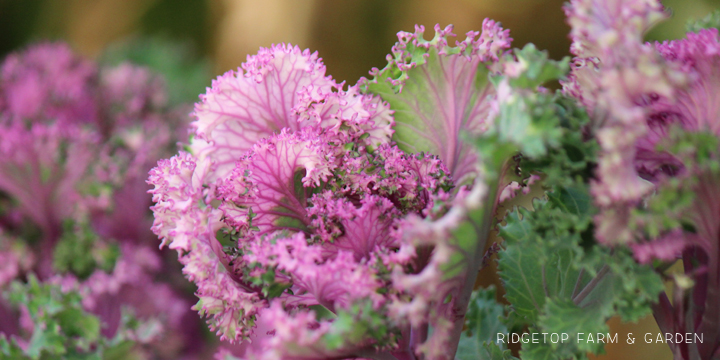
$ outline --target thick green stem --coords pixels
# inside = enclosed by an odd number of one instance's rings
[[[472,217],[470,210],[467,221],[471,222],[476,230],[477,239],[474,250],[469,259],[463,286],[454,302],[452,309],[453,321],[453,327],[451,331],[448,351],[449,359],[454,359],[462,332],[464,324],[464,320],[475,283],[481,265],[485,247],[495,218],[494,213],[497,202],[497,197],[499,193],[497,189],[499,181],[495,180],[489,182],[488,186],[489,192],[485,198],[481,210],[481,219],[479,225]]]

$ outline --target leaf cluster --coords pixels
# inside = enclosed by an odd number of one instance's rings
[[[396,345],[398,339],[398,335],[388,322],[387,316],[381,312],[374,309],[370,300],[356,302],[346,310],[339,310],[336,315],[329,331],[322,338],[322,342],[326,349],[333,350],[340,349],[351,344],[358,344],[366,340],[369,336],[375,343],[374,345],[379,348]]]
[[[650,305],[663,289],[662,281],[652,268],[637,264],[627,249],[611,249],[598,245],[594,239],[593,217],[597,212],[589,192],[597,145],[593,140],[584,138],[583,130],[588,118],[570,101],[559,96],[555,98],[556,113],[560,114],[564,135],[543,157],[521,157],[518,170],[521,174],[542,173],[547,197],[533,201],[534,211],[520,208],[509,214],[499,233],[505,241],[505,250],[499,254],[499,270],[506,292],[505,298],[511,303],[511,316],[516,316],[520,326],[513,331],[524,331],[569,334],[569,341],[556,343],[522,344],[522,359],[584,359],[587,353],[599,354],[603,349],[603,344],[596,341],[578,340],[578,333],[607,334],[606,320],[616,314],[626,321],[636,321],[650,312]]]
[[[120,255],[120,249],[117,243],[113,242],[105,241],[91,229],[90,225],[86,223],[78,223],[73,220],[68,220],[64,223],[62,236],[54,249],[53,258],[53,265],[56,271],[60,273],[71,273],[81,279],[87,279],[97,268],[109,273],[113,270]]]
[[[33,325],[32,335],[25,346],[21,346],[17,338],[0,335],[0,359],[25,359],[29,360],[62,359],[124,359],[130,355],[135,345],[134,339],[148,338],[156,335],[159,329],[153,322],[143,323],[136,320],[129,314],[124,314],[119,330],[113,338],[105,338],[101,332],[101,322],[99,318],[83,309],[80,294],[75,291],[64,291],[57,285],[41,283],[31,274],[27,283],[13,282],[5,295],[12,306],[25,306]]]
[[[461,337],[456,355],[456,360],[506,360],[515,359],[511,354],[504,343],[496,344],[497,334],[508,334],[508,325],[505,317],[509,309],[496,301],[496,291],[493,286],[486,289],[479,289],[473,293],[465,320],[466,330]]]
[[[711,28],[720,29],[720,10],[716,10],[701,19],[694,19],[689,20],[686,24],[686,32],[697,32],[703,29],[709,29]]]
[[[654,194],[648,198],[642,206],[632,209],[629,224],[631,228],[647,239],[656,239],[670,231],[678,229],[691,233],[695,233],[696,225],[691,215],[695,213],[691,208],[696,205],[698,183],[702,177],[716,177],[720,172],[720,155],[718,151],[720,140],[712,133],[686,131],[678,127],[672,127],[669,131],[669,136],[657,145],[657,152],[673,156],[682,167],[674,170],[679,174],[677,176],[661,178]]]
[[[503,62],[506,68],[512,68],[513,75],[503,75],[491,76],[491,80],[497,89],[498,95],[497,114],[492,126],[479,141],[487,143],[486,137],[494,137],[496,145],[514,147],[516,151],[530,158],[537,158],[546,154],[549,149],[557,147],[564,134],[560,121],[564,116],[562,108],[556,105],[557,97],[545,89],[537,89],[546,82],[562,78],[568,71],[568,57],[560,61],[549,60],[547,52],[537,50],[533,44],[528,44],[521,50],[515,49],[514,56],[507,55]],[[486,146],[480,146],[481,154],[485,154]]]
[[[570,333],[577,332],[573,326],[601,329],[613,308],[613,303],[588,315],[587,309],[607,303],[591,300],[602,292],[596,289],[598,281],[593,282],[601,270],[603,262],[612,256],[608,250],[587,251],[592,245],[594,207],[588,189],[593,170],[597,143],[586,140],[585,129],[589,118],[571,99],[536,88],[543,83],[561,78],[568,70],[568,60],[554,61],[530,44],[506,60],[506,64],[518,71],[512,76],[502,76],[491,79],[498,89],[498,113],[494,127],[475,142],[486,165],[491,169],[500,169],[503,164],[512,163],[511,167],[489,174],[523,181],[533,175],[542,175],[548,198],[534,201],[535,212],[521,209],[510,214],[499,233],[505,240],[505,250],[500,253],[500,269],[510,307],[505,307],[495,302],[494,290],[476,290],[470,306],[466,324],[468,331],[461,339],[457,358],[514,359],[504,343],[496,344],[494,338],[497,333],[521,332],[527,329]],[[599,352],[599,346],[578,346],[574,344],[559,349],[546,344],[540,347],[531,344],[523,349],[523,359],[581,357],[584,351]],[[578,309],[578,314],[566,324],[560,312]],[[609,288],[618,283],[603,280],[602,287]],[[571,322],[584,317],[584,321],[577,324]]]

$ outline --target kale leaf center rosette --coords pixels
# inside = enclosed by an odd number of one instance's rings
[[[194,134],[186,150],[151,170],[155,219],[153,229],[167,247],[177,250],[187,278],[197,284],[197,310],[208,317],[211,329],[228,341],[247,340],[239,355],[246,359],[340,359],[347,358],[448,360],[454,358],[459,346],[478,271],[482,265],[490,231],[497,223],[497,206],[539,178],[531,174],[523,178],[516,170],[519,154],[533,160],[560,146],[562,107],[548,90],[535,91],[540,85],[565,75],[569,60],[553,61],[530,45],[510,53],[509,33],[492,20],[483,21],[483,32],[472,31],[454,47],[447,44],[453,27],[435,27],[435,37],[426,41],[421,25],[413,33],[401,32],[384,69],[372,69],[372,77],[346,89],[331,79],[316,54],[287,45],[274,46],[248,58],[240,71],[227,73],[216,80],[195,108]],[[230,352],[219,353],[220,358],[234,359]]]
[[[397,220],[411,212],[421,213],[453,185],[439,159],[429,155],[409,155],[389,145],[393,122],[391,111],[379,98],[360,94],[355,86],[346,90],[326,75],[324,66],[315,54],[287,45],[278,45],[250,57],[240,73],[230,72],[216,80],[195,110],[195,135],[189,147],[190,152],[160,162],[150,175],[154,196],[155,232],[180,254],[186,276],[198,285],[196,310],[211,317],[211,329],[230,341],[258,337],[258,356],[267,351],[308,356],[358,350],[384,339],[384,333],[399,330],[389,327],[384,314],[392,294],[380,290],[389,288],[392,264],[409,263],[409,257],[398,254]],[[378,339],[363,338],[365,331],[344,327],[349,319],[364,317],[363,325],[377,329]]]
[[[482,35],[473,31],[456,49],[446,45],[451,28],[439,29],[433,41],[422,40],[422,31],[399,34],[400,41],[392,51],[397,58],[375,76],[400,76],[395,79],[366,81],[346,89],[327,75],[318,55],[289,45],[277,45],[249,57],[238,72],[229,72],[215,80],[194,110],[193,136],[186,151],[160,163],[150,172],[155,218],[153,230],[169,248],[177,250],[187,278],[197,284],[197,310],[208,317],[211,330],[230,342],[248,339],[245,358],[332,358],[389,356],[412,359],[419,352],[428,352],[431,358],[441,358],[450,335],[462,329],[465,304],[458,304],[475,244],[487,236],[473,236],[471,253],[462,255],[462,244],[452,242],[449,231],[465,220],[469,209],[479,207],[487,189],[480,181],[477,155],[459,138],[461,131],[482,132],[484,122],[491,114],[490,98],[495,91],[487,76],[509,43],[508,33],[489,20]],[[427,114],[414,107],[436,139],[425,138],[416,144],[421,151],[405,152],[392,143],[396,116],[403,120],[403,150],[410,150],[414,112],[395,113],[375,92],[395,92],[394,104],[409,103],[429,81],[442,80],[443,72],[409,82],[407,73],[436,71],[438,61],[452,78]],[[443,112],[457,105],[465,108],[456,114]],[[452,179],[459,174],[464,186],[455,186]]]

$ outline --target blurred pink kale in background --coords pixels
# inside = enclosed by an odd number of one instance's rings
[[[160,327],[140,342],[148,343],[144,350],[161,357],[174,357],[196,330],[183,324],[190,308],[181,290],[165,280],[157,281],[156,276],[169,267],[154,249],[147,210],[151,200],[144,182],[145,175],[156,159],[174,151],[185,124],[182,118],[183,108],[169,108],[163,80],[147,69],[126,63],[113,68],[101,67],[74,54],[70,48],[60,43],[44,43],[11,55],[3,62],[0,83],[0,219],[1,232],[0,257],[5,259],[0,278],[0,287],[34,272],[41,281],[60,284],[64,289],[78,291],[82,296],[85,309],[98,315],[103,322],[103,335],[113,337],[127,308],[144,321],[156,322]],[[15,325],[14,315],[4,308],[0,330],[21,340],[27,333]],[[187,338],[181,342],[173,341],[169,347],[163,343],[171,337]]]

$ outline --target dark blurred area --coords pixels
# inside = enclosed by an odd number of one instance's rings
[[[333,77],[353,83],[373,67],[382,67],[399,30],[413,31],[415,23],[426,25],[426,37],[432,37],[434,24],[453,24],[460,40],[468,30],[480,30],[483,18],[489,17],[502,22],[503,26],[510,29],[516,47],[531,42],[548,51],[553,58],[565,57],[569,44],[562,6],[565,0],[338,0],[24,0],[0,0],[0,54],[4,55],[29,43],[47,39],[67,40],[76,50],[90,57],[97,57],[111,44],[130,39],[158,39],[182,44],[181,60],[209,59],[211,68],[208,78],[239,66],[248,54],[256,52],[257,48],[279,42],[288,42],[319,51]],[[660,25],[648,35],[650,39],[681,38],[686,20],[706,14],[720,4],[720,0],[667,0],[663,1],[674,15],[671,20]]]

